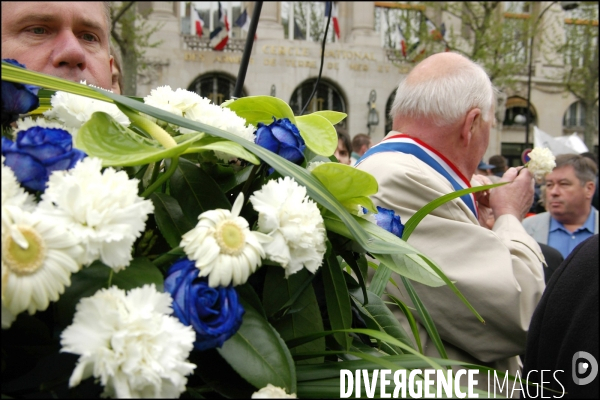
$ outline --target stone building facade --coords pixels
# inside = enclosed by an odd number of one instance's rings
[[[347,113],[346,127],[351,136],[360,133],[370,133],[375,144],[384,137],[389,127],[389,120],[386,128],[386,108],[391,104],[396,86],[415,64],[405,62],[398,62],[382,44],[381,34],[375,30],[375,7],[385,7],[387,2],[337,2],[341,35],[340,39],[326,44],[321,81],[325,84],[307,109],[336,109]],[[231,95],[239,69],[245,43],[245,35],[233,35],[224,51],[213,51],[206,36],[207,24],[204,37],[200,38],[189,33],[189,10],[184,10],[186,2],[139,2],[153,10],[148,19],[162,23],[162,29],[155,34],[155,39],[163,41],[160,46],[146,51],[148,67],[138,78],[138,96],[145,96],[155,87],[165,85],[195,91],[220,103]],[[281,16],[282,2],[264,2],[243,88],[243,95],[273,95],[289,103],[297,114],[309,94],[319,73],[321,58],[321,41],[290,40],[286,35]],[[574,126],[563,126],[564,119],[577,100],[557,82],[547,79],[549,69],[561,67],[548,62],[539,54],[534,54],[531,89],[531,108],[537,127],[554,137],[572,133]],[[493,129],[485,159],[494,154],[504,154],[514,166],[520,164],[520,154],[525,147],[525,126],[516,124],[508,126],[501,123]],[[499,121],[504,121],[508,114],[506,110],[526,107],[527,87],[527,75],[523,74],[514,88],[501,96],[496,115]],[[537,7],[557,7],[557,12],[547,14],[561,22],[565,17],[557,2],[540,2]],[[254,2],[241,2],[241,9],[252,15]],[[445,15],[434,16],[436,21],[444,21]],[[532,128],[529,143],[534,142]],[[457,22],[447,18],[447,25]]]

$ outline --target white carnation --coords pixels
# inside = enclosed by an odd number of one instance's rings
[[[77,129],[67,127],[64,124],[57,121],[52,121],[45,118],[37,117],[39,118],[25,117],[27,118],[20,119],[16,122],[17,126],[15,130],[15,135],[21,131],[25,131],[33,127],[60,129],[64,130],[68,132],[73,136],[77,133]]]
[[[297,184],[291,177],[284,177],[276,181],[271,180],[251,196],[250,200],[259,215],[258,222],[259,231],[263,232],[272,237],[273,241],[264,245],[265,251],[268,258],[281,264],[285,269],[286,277],[297,272],[304,267],[314,273],[321,265],[326,248],[325,243],[325,230],[322,217],[316,204],[306,196],[306,188]]]
[[[91,118],[94,112],[105,112],[115,119],[116,121],[124,126],[129,126],[131,121],[120,111],[116,105],[107,102],[65,92],[58,91],[52,96],[51,101],[52,108],[44,113],[44,116],[51,119],[55,119],[64,124],[72,133],[76,131]]]
[[[102,162],[99,158],[86,157],[70,170],[51,173],[47,188],[42,197],[39,207],[48,219],[66,225],[77,237],[81,239],[85,249],[83,263],[88,264],[98,259],[117,272],[126,267],[132,259],[131,252],[132,246],[144,229],[148,214],[154,211],[153,203],[138,196],[138,182],[135,178],[130,180],[125,172],[108,168],[101,172]]]
[[[163,86],[151,91],[151,94],[145,97],[144,102],[149,105],[156,107],[187,119],[221,129],[252,142],[254,141],[254,132],[256,128],[252,124],[247,124],[246,120],[240,117],[234,112],[228,108],[222,107],[211,103],[209,99],[202,97],[195,93],[180,88],[174,91],[168,86]],[[216,156],[225,161],[231,161],[234,157],[219,151],[215,151]],[[193,130],[172,125],[171,128],[178,131],[183,134],[196,132]]]
[[[26,310],[31,315],[38,311],[46,310],[50,301],[56,301],[70,283],[70,276],[81,268],[79,261],[82,251],[78,239],[67,231],[66,226],[46,220],[41,214],[27,212],[16,206],[9,205],[2,208],[3,220],[6,214],[10,224],[3,224],[2,229],[2,328],[6,329],[10,326],[18,314]]]
[[[312,172],[315,168],[319,166],[327,163],[328,162],[320,161],[314,161],[316,162],[311,162],[306,166],[307,171]]]
[[[103,395],[115,398],[177,398],[186,389],[187,377],[197,366],[187,361],[196,335],[190,326],[185,326],[174,317],[170,316],[172,299],[168,293],[159,293],[153,284],[130,290],[127,294],[122,290],[115,287],[100,290],[91,297],[83,298],[77,306],[72,325],[66,328],[61,335],[61,351],[80,355],[76,366],[69,380],[69,387],[77,386],[82,380],[94,375],[104,387]]]
[[[282,398],[297,398],[296,394],[287,394],[283,388],[277,387],[269,383],[267,386],[252,394],[251,397],[253,399],[261,399]]]
[[[534,176],[537,181],[541,180],[556,167],[555,158],[550,149],[546,148],[536,147],[528,154],[531,160],[527,163],[527,167]]]

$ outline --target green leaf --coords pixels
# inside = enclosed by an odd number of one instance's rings
[[[312,281],[313,275],[305,269],[298,272],[285,279],[283,268],[271,265],[268,269],[265,279],[263,293],[263,303],[267,315],[272,315],[287,305],[289,300],[296,299],[286,310],[286,314],[278,318],[273,318],[270,323],[280,334],[283,340],[288,340],[323,330],[323,324],[317,300],[312,285],[304,283]],[[325,350],[325,340],[322,338],[291,350],[291,353],[321,351]],[[323,362],[322,358],[308,362]]]
[[[406,241],[422,219],[436,208],[454,199],[462,196],[466,194],[473,193],[498,187],[511,182],[502,182],[496,184],[486,185],[468,188],[449,193],[432,201],[417,211],[405,224],[402,239]]]
[[[376,194],[378,190],[378,183],[372,175],[348,165],[337,163],[325,163],[313,168],[312,173],[336,198],[341,203],[351,212],[356,213],[359,204],[372,212],[377,212],[369,196]]]
[[[227,104],[227,107],[233,111],[239,116],[243,118],[249,123],[255,126],[260,122],[268,125],[273,122],[273,116],[277,119],[288,118],[291,122],[295,124],[295,119],[292,111],[288,104],[279,98],[267,96],[250,96],[241,98]]]
[[[186,153],[191,153],[210,150],[223,152],[235,157],[246,160],[257,165],[261,162],[256,156],[245,149],[244,147],[237,143],[220,138],[208,136],[196,141],[195,143],[186,150]]]
[[[394,301],[398,307],[399,307],[406,317],[408,321],[411,328],[412,333],[418,348],[419,352],[423,354],[423,351],[419,333],[416,321],[411,311],[401,300],[394,296],[388,293],[387,296]]]
[[[322,268],[322,273],[323,283],[329,319],[332,330],[351,328],[352,320],[352,316],[350,300],[348,289],[346,285],[342,270],[332,249],[330,243],[328,243],[325,264]],[[346,333],[337,333],[333,336],[343,349],[348,350],[352,340]]]
[[[130,166],[146,164],[173,157],[183,153],[196,139],[193,137],[182,143],[170,149],[165,149],[154,141],[143,137],[115,121],[111,116],[103,112],[95,112],[90,119],[79,130],[75,140],[75,147],[84,151],[90,156],[101,158],[104,166]]]
[[[368,291],[368,304],[366,304],[360,290],[354,290],[349,293],[360,303],[363,304],[364,308],[373,320],[376,321],[380,331],[388,334],[411,348],[414,346],[404,329],[395,316],[381,298]]]
[[[169,245],[173,248],[178,247],[181,241],[182,235],[189,231],[194,227],[184,215],[180,205],[172,196],[161,193],[154,192],[150,197],[154,205],[155,211],[155,220],[161,232]]]
[[[222,192],[218,184],[214,181],[210,175],[197,165],[187,160],[180,158],[178,166],[170,181],[170,192],[172,197],[176,199],[181,207],[183,213],[189,221],[195,225],[200,214],[206,211],[216,209],[231,209],[231,205],[228,199]]]
[[[57,307],[59,319],[59,326],[65,327],[71,323],[77,304],[81,298],[92,296],[99,290],[108,286],[109,279],[111,280],[111,284],[121,289],[128,290],[148,284],[155,284],[158,291],[162,291],[164,279],[159,269],[151,262],[145,258],[136,258],[131,261],[129,266],[110,277],[112,269],[99,261],[96,261],[89,266],[84,268],[71,276],[71,284],[60,297],[57,303]]]
[[[255,309],[240,299],[245,309],[242,325],[236,334],[226,341],[218,351],[234,370],[250,383],[259,389],[271,384],[285,389],[287,393],[296,393],[296,378],[295,367],[289,350],[277,332]]]
[[[343,120],[347,117],[347,114],[340,112],[328,110],[323,110],[321,111],[317,111],[311,114],[312,115],[318,115],[325,118],[333,125],[337,124]]]
[[[423,303],[422,303],[412,285],[408,279],[402,276],[400,276],[410,297],[421,318],[422,323],[426,329],[430,338],[433,342],[441,357],[447,359],[448,357],[444,345],[435,326],[434,322]]]
[[[337,133],[332,124],[325,117],[313,114],[296,117],[296,124],[307,147],[317,154],[328,157],[334,154],[338,144]]]

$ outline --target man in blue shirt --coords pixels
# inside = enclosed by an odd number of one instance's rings
[[[596,165],[592,160],[577,154],[563,154],[556,157],[556,167],[545,178],[545,192],[544,205],[548,211],[525,219],[523,224],[528,233],[540,243],[546,244],[559,250],[565,259],[577,245],[598,232],[598,211],[590,204],[595,190],[595,178],[597,171]]]

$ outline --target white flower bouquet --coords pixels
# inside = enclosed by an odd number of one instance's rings
[[[377,184],[371,175],[334,161],[337,136],[334,128],[346,115],[328,110],[295,117],[286,102],[267,96],[241,98],[218,106],[191,92],[162,86],[143,99],[135,99],[26,70],[13,63],[2,62],[2,262],[3,394],[11,396],[44,395],[60,397],[201,397],[206,396],[245,397],[339,397],[340,369],[406,368],[402,362],[410,360],[412,368],[442,368],[435,360],[424,356],[380,298],[392,271],[426,285],[455,287],[427,257],[405,242],[427,211],[466,192],[455,192],[425,207],[403,226],[392,211],[375,208],[369,197],[377,192]],[[421,303],[421,318],[433,333],[436,329]],[[367,269],[377,267],[375,277],[367,285]],[[486,190],[486,185],[469,191]],[[378,267],[366,255],[379,261]]]

